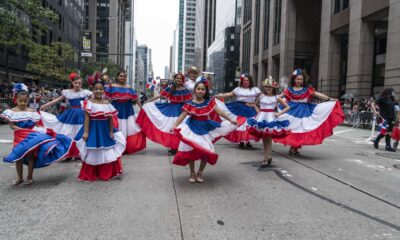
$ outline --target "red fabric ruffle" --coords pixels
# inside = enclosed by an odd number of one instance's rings
[[[311,87],[308,87],[306,92],[303,94],[295,94],[288,89],[285,89],[284,94],[286,98],[287,101],[296,100],[306,99],[310,98],[315,91],[315,89]]]
[[[92,110],[88,108],[87,107],[88,100],[84,100],[86,101],[83,101],[83,110],[87,112],[88,112],[91,117],[112,117],[118,114],[118,112],[117,111],[107,112],[102,111],[96,112],[92,112]]]
[[[391,135],[392,139],[393,139],[397,141],[399,141],[400,139],[400,131],[399,127],[394,127]]]
[[[218,154],[217,154],[206,149],[194,142],[186,138],[180,133],[180,129],[175,129],[174,132],[179,138],[182,142],[192,147],[193,151],[187,152],[178,151],[175,156],[173,162],[173,164],[184,166],[188,164],[190,160],[198,160],[207,161],[210,165],[215,165],[218,159]]]
[[[136,134],[131,136],[128,136],[126,142],[126,149],[124,153],[125,154],[132,154],[140,151],[146,148],[146,135],[142,132],[140,132]]]
[[[80,158],[80,153],[77,147],[76,146],[76,142],[74,141],[72,141],[72,146],[71,146],[69,151],[67,155],[66,154],[66,158]]]
[[[181,95],[174,95],[167,91],[163,90],[160,93],[161,96],[168,99],[170,102],[177,103],[183,103],[188,101],[192,99],[192,93],[190,92],[187,93],[189,94]]]
[[[105,95],[107,99],[114,100],[132,100],[134,101],[138,99],[138,95],[137,94],[125,93],[116,92],[112,93],[105,91]]]
[[[207,115],[211,113],[214,109],[216,105],[215,99],[213,97],[209,102],[208,104],[203,107],[199,108],[194,105],[189,104],[191,103],[186,103],[183,107],[183,109],[191,115]]]
[[[259,139],[265,138],[267,137],[271,137],[275,139],[278,138],[282,138],[287,136],[292,133],[290,132],[292,131],[283,129],[280,131],[274,130],[270,131],[266,130],[267,131],[261,131],[256,128],[252,127],[248,127],[247,129],[250,135],[254,136]]]
[[[303,145],[317,145],[322,143],[324,139],[332,135],[333,135],[333,129],[344,121],[344,114],[341,107],[340,103],[337,101],[335,106],[327,119],[317,128],[309,132],[301,133],[293,133],[284,138],[274,139],[275,142],[277,142],[294,147],[300,147]]]
[[[120,158],[119,158],[115,161],[110,163],[99,165],[91,165],[87,164],[84,162],[82,162],[82,165],[78,179],[82,181],[94,181],[98,180],[107,181],[122,174],[123,172],[122,167],[122,163]]]
[[[160,144],[168,148],[174,149],[178,149],[179,143],[179,139],[175,134],[171,133],[164,132],[158,129],[151,121],[146,114],[144,110],[141,110],[138,116],[136,121],[137,123],[141,128],[146,137],[152,141]]]
[[[233,143],[237,143],[251,141],[249,140],[259,141],[260,139],[258,137],[251,135],[249,131],[248,130],[244,131],[241,131],[235,130],[228,135],[224,137],[227,140]]]

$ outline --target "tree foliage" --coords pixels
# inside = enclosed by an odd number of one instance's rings
[[[31,60],[27,67],[28,70],[50,79],[63,80],[68,81],[68,74],[75,69],[73,69],[70,67],[74,60],[74,53],[72,48],[70,44],[59,42],[52,42],[49,46],[45,45],[40,45],[36,44],[31,48],[29,52],[29,56]]]
[[[0,45],[13,48],[22,45],[30,47],[34,44],[33,37],[47,31],[46,21],[55,22],[58,18],[57,14],[48,8],[44,8],[41,4],[42,0],[0,0]]]

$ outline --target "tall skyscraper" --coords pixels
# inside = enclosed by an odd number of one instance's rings
[[[177,29],[175,31],[174,36],[173,53],[176,65],[174,65],[174,72],[182,72],[186,71],[189,67],[194,65],[195,55],[195,43],[196,21],[196,0],[179,0],[179,16]]]
[[[128,4],[127,9],[125,25],[125,51],[128,55],[125,56],[125,70],[127,71],[128,79],[128,84],[132,86],[133,87],[135,87],[135,76],[136,66],[135,68],[136,60],[136,40],[134,26],[134,17],[135,1],[133,0],[128,0]]]
[[[86,17],[84,27],[92,32],[92,46],[94,46],[93,50],[96,54],[89,61],[101,62],[110,60],[124,68],[125,52],[125,21],[127,12],[130,13],[130,11],[126,11],[130,5],[127,0],[86,0]]]

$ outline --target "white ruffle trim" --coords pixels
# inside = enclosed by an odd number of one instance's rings
[[[118,131],[114,133],[114,137],[116,144],[112,147],[108,148],[90,149],[86,148],[86,142],[82,139],[76,142],[77,147],[80,152],[81,157],[84,162],[90,165],[100,165],[110,163],[116,161],[120,157],[121,157],[126,147],[126,140],[122,133]]]
[[[15,122],[27,121],[32,120],[30,121],[36,122],[40,121],[41,117],[37,112],[30,112],[26,111],[22,112],[16,112],[9,109],[6,109],[0,116],[3,118],[7,119],[8,121]]]
[[[93,92],[90,91],[85,89],[78,92],[76,92],[70,89],[67,89],[62,91],[62,96],[63,96],[68,99],[76,99],[85,98],[89,97],[93,95]]]

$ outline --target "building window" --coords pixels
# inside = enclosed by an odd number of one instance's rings
[[[244,3],[244,17],[243,15],[244,22],[245,24],[250,21],[251,21],[252,13],[251,15],[252,11],[252,0],[245,0]]]
[[[282,0],[276,0],[275,3],[275,14],[274,31],[274,42],[273,40],[274,45],[276,45],[280,43],[281,22],[281,20],[282,4]]]
[[[269,26],[270,8],[270,0],[266,0],[265,2],[264,9],[264,34],[263,49],[266,50],[269,48]]]
[[[233,52],[235,51],[235,49],[234,45],[231,45],[230,47],[230,51]]]
[[[260,23],[260,0],[256,0],[256,10],[255,23],[255,27],[254,44],[254,53],[256,56],[259,52],[259,41]]]
[[[349,6],[349,0],[334,0],[334,14],[338,13],[348,8]]]

